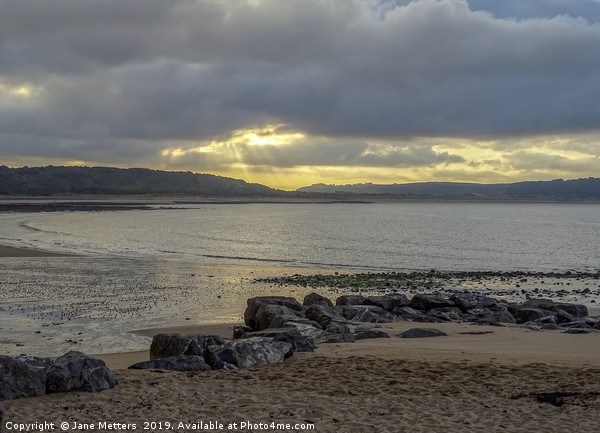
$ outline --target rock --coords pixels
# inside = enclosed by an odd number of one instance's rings
[[[50,358],[45,358],[37,357],[26,355],[21,355],[14,357],[17,360],[23,361],[31,366],[36,368],[40,368],[45,370],[53,364],[53,360]]]
[[[270,328],[262,331],[258,331],[245,334],[242,338],[263,337],[271,338],[275,341],[281,341],[289,343],[293,346],[294,352],[310,352],[314,350],[316,346],[312,338],[305,338],[297,328],[289,327],[284,328]]]
[[[530,299],[520,305],[526,307],[537,308],[549,311],[556,313],[562,311],[572,316],[579,318],[588,316],[588,310],[586,306],[579,304],[561,303],[555,302],[551,300],[545,299]]]
[[[274,296],[267,296],[265,297],[257,297],[248,299],[247,303],[247,307],[244,313],[244,320],[247,326],[257,330],[265,329],[258,327],[255,318],[258,311],[261,307],[268,305],[277,305],[285,307],[292,311],[291,315],[303,316],[302,312],[306,309],[301,304],[292,297]]]
[[[550,315],[535,320],[530,322],[527,322],[527,325],[549,325],[547,324],[557,325],[556,316],[552,315]]]
[[[175,357],[181,355],[199,356],[203,357],[207,347],[211,345],[219,345],[224,343],[225,341],[222,337],[213,335],[182,335],[176,333],[172,334],[158,334],[153,337],[150,349],[150,360],[157,359]]]
[[[444,321],[457,321],[455,322],[463,321],[464,317],[461,310],[456,307],[448,307],[444,308],[435,308],[428,311],[425,315],[435,317]]]
[[[547,311],[542,310],[538,308],[527,307],[522,304],[510,304],[508,309],[515,319],[517,324],[521,324],[534,321],[545,317],[549,315]]]
[[[321,306],[322,305],[313,305],[308,308],[305,313],[305,317],[316,322],[324,329],[327,328],[332,321],[346,321],[345,317],[341,315],[338,311],[333,308]]]
[[[287,317],[292,316],[303,318],[305,312],[293,310],[283,305],[276,305],[268,304],[260,307],[257,311],[252,322],[255,325],[252,327],[256,330],[263,330],[271,327],[275,327],[272,322],[276,317],[283,316]]]
[[[584,321],[576,321],[574,322],[562,323],[560,326],[564,328],[568,328],[575,329],[575,328],[580,329],[591,329],[591,327]]]
[[[211,368],[205,361],[203,357],[191,355],[180,355],[174,357],[155,359],[137,363],[129,367],[129,369],[155,369],[179,371],[202,371],[211,370]]]
[[[404,307],[409,305],[410,301],[405,295],[401,294],[396,294],[392,295],[373,296],[370,296],[364,299],[363,305],[371,305],[379,307],[391,313],[395,308],[399,308]]]
[[[205,358],[210,366],[214,369],[227,369],[246,368],[254,366],[281,362],[286,358],[293,354],[293,347],[290,343],[278,341],[273,341],[268,338],[253,337],[245,339],[232,341],[218,346],[208,346]]]
[[[401,308],[396,308],[393,310],[393,314],[398,317],[399,317],[403,320],[412,320],[418,317],[423,317],[424,313],[423,312],[410,307],[399,307]]]
[[[599,332],[596,330],[587,328],[570,328],[566,330],[565,329],[564,333],[571,334],[587,334]]]
[[[65,392],[75,390],[89,392],[95,392],[111,388],[117,385],[117,380],[113,374],[106,366],[104,361],[76,351],[71,351],[57,359],[47,371],[46,386],[46,392],[50,393]]]
[[[516,324],[516,320],[509,311],[505,309],[500,311],[496,312],[492,310],[483,308],[476,308],[468,311],[469,315],[464,319],[468,322],[473,322],[477,323],[481,325],[486,325],[499,326],[503,323],[512,324]]]
[[[316,324],[316,326],[306,323],[302,321],[286,321],[282,327],[289,328],[297,329],[304,338],[313,339],[313,340],[319,337],[325,333],[325,331],[321,329],[320,325]]]
[[[431,294],[417,294],[413,296],[410,302],[410,307],[414,308],[418,310],[429,310],[435,308],[454,307],[454,302],[439,295]]]
[[[421,338],[432,337],[447,336],[447,334],[441,330],[428,328],[413,328],[399,334],[398,337],[403,338]]]
[[[304,306],[321,305],[327,307],[333,307],[333,303],[327,298],[314,292],[304,297],[303,304]]]
[[[395,316],[384,309],[380,307],[372,305],[350,305],[342,307],[342,313],[346,319],[359,322],[376,323],[389,323],[395,321]]]
[[[29,397],[34,397],[42,395],[46,393],[46,372],[44,368],[34,366],[23,360],[7,356],[0,355],[0,400],[5,400]]]
[[[353,305],[361,305],[364,303],[365,297],[360,295],[345,295],[337,298],[336,302],[336,306]]]
[[[315,339],[315,343],[319,345],[321,344],[334,343],[347,343],[354,342],[355,338],[354,334],[350,333],[324,333],[320,338]]]
[[[473,293],[456,293],[451,296],[450,299],[460,310],[466,313],[468,311],[479,306],[486,300],[490,298],[485,295]]]
[[[377,328],[371,328],[357,327],[355,330],[354,339],[357,340],[365,339],[386,338],[390,338],[389,334],[385,331],[381,329]]]
[[[351,333],[351,331],[348,325],[344,323],[335,322],[331,322],[325,331],[330,334],[347,334]]]
[[[542,324],[541,327],[542,330],[558,330],[562,329],[561,327],[555,324],[549,323],[545,323],[547,324]]]

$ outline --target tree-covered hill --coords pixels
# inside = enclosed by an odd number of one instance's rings
[[[115,195],[160,194],[173,194],[226,197],[231,196],[274,196],[284,193],[259,184],[252,184],[239,180],[207,174],[196,174],[189,172],[169,172],[138,168],[124,169],[101,167],[60,167],[56,166],[38,167],[10,168],[0,165],[0,195],[49,195],[92,194]]]

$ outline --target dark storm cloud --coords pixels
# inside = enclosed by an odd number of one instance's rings
[[[597,131],[600,120],[600,25],[593,23],[599,15],[597,2],[523,2],[533,6],[524,12],[521,1],[490,2],[453,0],[402,2],[363,0],[221,0],[53,0],[0,0],[0,91],[19,86],[35,86],[39,91],[29,98],[14,95],[0,99],[0,133],[20,136],[26,150],[46,155],[53,151],[46,138],[65,144],[86,141],[107,152],[138,154],[140,141],[149,142],[147,158],[156,154],[157,142],[176,140],[205,142],[234,130],[269,124],[287,124],[289,129],[334,140],[340,136],[339,146],[346,146],[344,137],[389,140],[417,137],[493,137]],[[353,159],[350,146],[348,161],[331,159],[340,164],[352,161],[372,166],[385,161],[381,155]],[[395,155],[386,156],[399,161],[421,161],[419,153]],[[278,156],[273,163],[285,164],[293,158]],[[318,165],[319,149],[309,149]],[[329,161],[329,149],[322,149],[323,159]],[[62,156],[65,146],[54,149]],[[125,150],[135,142],[135,151]]]

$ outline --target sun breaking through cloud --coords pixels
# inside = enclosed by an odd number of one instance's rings
[[[0,0],[0,159],[7,165],[65,164],[76,160],[88,165],[139,166],[220,174],[291,189],[311,183],[396,182],[432,180],[489,182],[595,176],[600,170],[600,22],[600,3],[595,1],[387,0],[170,0],[57,0],[51,3],[34,0]]]

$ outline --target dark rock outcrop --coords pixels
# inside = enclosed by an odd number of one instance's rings
[[[267,338],[253,337],[251,338],[233,341],[217,346],[208,346],[205,358],[209,365],[214,369],[231,369],[246,368],[254,366],[281,362],[286,358],[293,354],[293,345],[287,342],[275,341]]]
[[[0,356],[0,400],[6,400],[19,398],[40,396],[46,393],[46,372],[45,368],[37,367],[21,359],[15,358],[8,356]]]
[[[321,305],[327,307],[333,307],[333,303],[327,298],[314,292],[304,297],[303,304],[304,306]]]
[[[367,328],[358,326],[355,330],[354,339],[356,340],[367,339],[386,338],[390,338],[388,333],[382,329],[376,328]]]
[[[261,330],[266,328],[270,319],[276,315],[293,315],[302,316],[305,309],[297,300],[291,297],[275,296],[267,296],[265,297],[257,297],[248,299],[247,303],[247,307],[244,313],[244,320],[246,325],[256,330]],[[275,306],[286,307],[279,309],[268,309],[260,314],[258,310],[267,306]],[[257,323],[259,319],[261,323]]]
[[[434,337],[447,336],[447,334],[441,330],[428,328],[413,328],[399,334],[398,337],[403,338],[421,338]]]
[[[213,335],[182,335],[176,333],[172,334],[158,334],[153,337],[152,343],[150,349],[150,359],[168,358],[183,355],[198,356],[203,357],[207,347],[213,345],[219,345],[224,343],[225,341],[222,337]]]
[[[336,299],[336,306],[349,305],[361,305],[365,302],[365,297],[361,295],[343,295],[345,296],[341,296]]]
[[[65,392],[75,390],[90,392],[94,392],[112,388],[117,385],[117,379],[102,360],[92,357],[81,352],[71,351],[58,358],[47,371],[46,384],[46,392],[50,393]]]
[[[525,306],[521,304],[510,304],[508,309],[515,319],[517,324],[521,324],[534,321],[542,318],[547,317],[549,312],[536,308]]]
[[[178,356],[151,360],[137,363],[129,367],[129,369],[155,369],[179,371],[202,371],[211,370],[211,368],[205,361],[203,357],[191,355],[182,355]]]
[[[332,322],[342,321],[340,322],[345,322],[346,318],[336,309],[319,305],[313,305],[306,310],[305,317],[317,323],[325,330]]]
[[[343,315],[346,319],[358,322],[375,323],[389,323],[396,320],[395,316],[383,308],[373,305],[348,305],[342,307],[341,310]]]
[[[263,337],[271,338],[275,341],[279,341],[286,342],[291,344],[295,352],[308,352],[313,351],[316,347],[313,339],[309,337],[305,338],[297,328],[291,327],[287,327],[285,328],[270,328],[265,330],[247,333],[242,336],[242,338]]]
[[[585,305],[577,304],[555,302],[551,300],[545,299],[530,299],[520,305],[524,307],[538,308],[544,310],[550,311],[556,313],[562,311],[572,316],[577,318],[584,317],[588,316],[588,310]]]
[[[374,296],[370,296],[364,299],[363,305],[371,305],[379,307],[391,313],[394,309],[408,306],[410,303],[409,299],[403,294],[389,294],[391,295]]]
[[[419,310],[424,310],[426,311],[432,309],[437,308],[454,307],[454,302],[449,299],[443,297],[439,295],[431,294],[417,294],[412,297],[409,305],[413,308]]]

